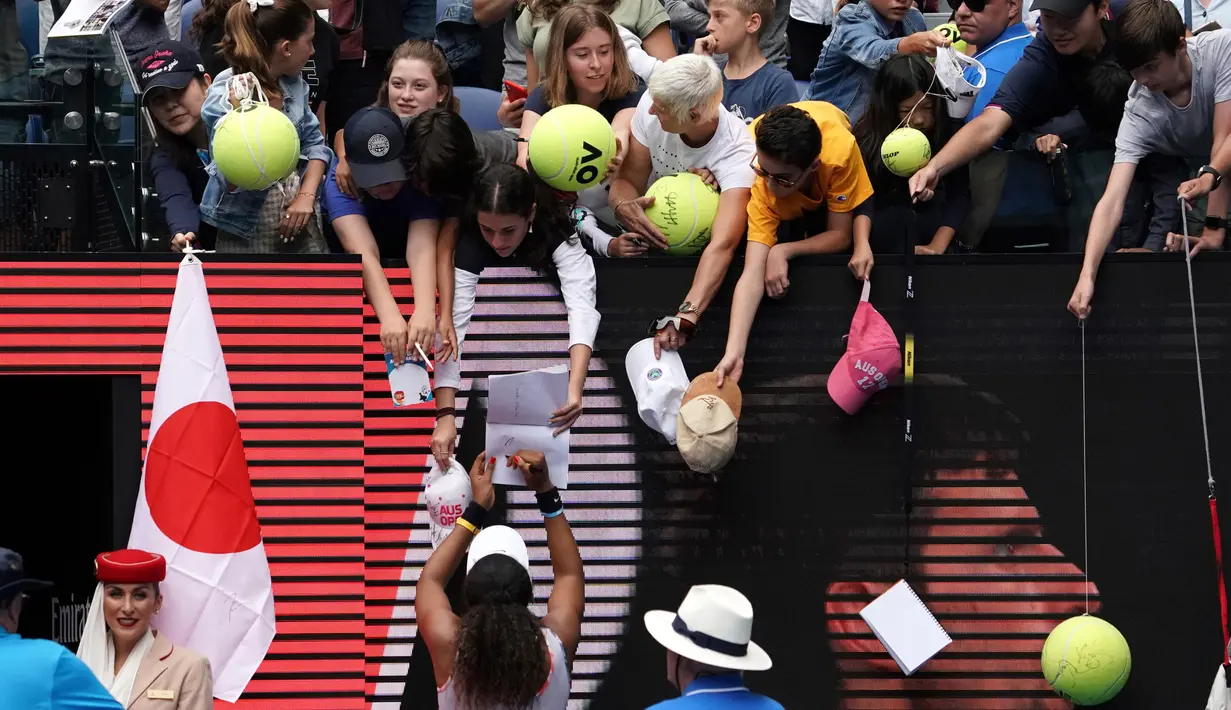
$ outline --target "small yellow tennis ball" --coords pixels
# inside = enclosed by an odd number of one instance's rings
[[[1127,681],[1131,670],[1131,656],[1129,647],[1123,635],[1111,624],[1095,616],[1083,615],[1066,620],[1057,626],[1047,638],[1041,656],[1042,672],[1049,685],[1064,699],[1081,706],[1098,705],[1111,699],[1121,690]]]
[[[700,253],[710,241],[712,227],[719,203],[719,194],[695,174],[687,172],[661,177],[647,191],[645,195],[655,197],[654,203],[645,210],[648,218],[656,225],[666,238],[668,245],[667,252],[676,255],[695,255]]]
[[[956,51],[965,55],[967,48],[967,43],[961,39],[960,31],[958,27],[955,23],[946,23],[934,29],[951,42],[950,46]]]
[[[549,185],[557,190],[577,192],[600,183],[606,175],[608,163],[616,151],[615,137],[609,122],[595,110],[581,104],[567,104],[550,110],[539,119],[530,136],[528,150],[529,163],[538,175]]]
[[[293,124],[282,112],[265,104],[252,104],[229,112],[216,125],[211,143],[211,153],[217,167],[228,183],[245,190],[263,190],[291,174],[298,164],[300,149],[299,136]]]
[[[887,168],[894,174],[900,177],[909,177],[929,162],[932,155],[930,143],[926,135],[916,129],[909,127],[903,127],[895,130],[887,136],[882,144],[881,153],[882,160]]]

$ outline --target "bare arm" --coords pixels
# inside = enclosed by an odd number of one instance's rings
[[[743,237],[747,221],[747,206],[752,191],[747,188],[733,188],[722,192],[712,230],[711,241],[705,248],[699,261],[692,284],[685,299],[699,310],[697,317],[707,309],[725,277],[736,249]]]
[[[418,633],[423,637],[432,659],[435,680],[438,687],[443,685],[450,679],[457,648],[457,636],[461,622],[451,607],[445,588],[448,581],[457,570],[474,535],[464,525],[456,525],[453,530],[432,554],[423,568],[415,588],[415,608]]]
[[[995,107],[991,107],[960,129],[931,160],[928,165],[939,173],[937,177],[943,177],[959,166],[965,165],[978,156],[990,150],[1003,135],[1012,128],[1012,118],[1004,111]]]
[[[374,236],[365,217],[356,213],[333,220],[332,224],[343,248],[350,254],[357,254],[361,255],[363,285],[365,294],[379,320],[385,322],[401,318],[400,309],[392,293],[384,270],[380,262],[379,249]]]
[[[830,211],[827,216],[826,231],[797,242],[791,242],[779,243],[776,247],[785,250],[788,259],[803,255],[829,254],[843,252],[851,248],[852,242],[854,211],[841,213]]]
[[[531,90],[539,84],[540,78],[538,65],[532,49],[527,47],[525,54],[526,60],[527,82],[527,88]]]
[[[1106,251],[1122,218],[1125,203],[1135,174],[1136,164],[1128,163],[1117,163],[1112,166],[1105,190],[1093,213],[1086,242],[1081,277],[1094,281]]]
[[[318,194],[320,186],[329,164],[322,160],[312,159],[308,164],[301,182],[300,191],[314,195]]]
[[[676,56],[676,50],[671,37],[669,25],[665,22],[656,28],[642,41],[642,49],[648,54],[663,62]]]
[[[764,285],[767,263],[771,247],[760,242],[748,241],[746,249],[743,271],[737,283],[733,296],[728,336],[724,356],[716,368],[719,387],[726,377],[738,382],[742,374],[744,357],[751,328],[765,289]]]
[[[437,323],[436,315],[437,263],[436,254],[441,221],[432,219],[421,219],[411,223],[408,230],[406,257],[410,270],[412,284],[414,307],[409,324],[409,354],[414,360],[419,358],[415,343],[426,353],[434,347]]]
[[[644,194],[652,168],[652,161],[648,148],[634,137],[630,137],[630,141],[626,156],[618,175],[611,183],[609,193],[609,202],[614,211],[620,203],[635,200]]]
[[[559,637],[571,666],[580,638],[581,619],[584,612],[584,574],[581,556],[565,514],[545,519],[548,547],[553,569],[554,583],[547,604],[548,612],[542,623]]]
[[[436,270],[439,312],[443,350],[437,356],[442,359],[452,356],[455,337],[453,325],[453,315],[455,260],[455,250],[458,237],[459,221],[456,217],[445,218],[441,227],[436,249]]]
[[[531,111],[527,110],[523,112],[521,125],[519,131],[519,137],[526,140],[519,141],[516,146],[517,150],[517,164],[524,169],[527,169],[528,161],[528,140],[541,115]]]
[[[475,0],[472,9],[474,20],[482,27],[488,27],[506,16],[514,4],[514,0]]]

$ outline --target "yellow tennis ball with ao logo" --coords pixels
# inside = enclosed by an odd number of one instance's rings
[[[1057,626],[1047,638],[1042,652],[1041,661],[1043,674],[1048,683],[1061,697],[1079,706],[1099,705],[1113,698],[1126,684],[1131,670],[1131,654],[1126,639],[1113,625],[1098,617],[1083,615],[1066,620]]]
[[[646,216],[656,225],[666,238],[668,244],[667,253],[686,256],[699,254],[710,241],[712,228],[719,202],[719,193],[705,183],[701,177],[688,172],[661,177],[646,191],[646,196],[655,198],[654,203],[645,209]]]
[[[954,23],[946,23],[936,27],[935,31],[939,32],[942,36],[949,40],[951,47],[956,51],[965,55],[967,48],[967,43],[961,39],[960,28]]]
[[[528,148],[529,163],[539,177],[556,190],[578,192],[598,184],[605,178],[609,161],[616,153],[616,142],[613,130],[607,120],[594,109],[578,104],[568,104],[551,109],[539,119],[530,136]]]
[[[926,135],[916,129],[909,127],[901,127],[889,134],[882,144],[881,155],[883,163],[895,175],[908,178],[929,162],[932,155],[930,143]]]
[[[228,183],[245,190],[263,190],[290,175],[298,164],[300,149],[298,133],[289,119],[280,111],[264,103],[245,105],[228,113],[216,125],[211,143],[211,153],[216,166]]]

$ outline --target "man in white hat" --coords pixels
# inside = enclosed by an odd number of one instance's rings
[[[751,640],[753,609],[748,599],[736,589],[719,585],[694,585],[676,612],[658,610],[646,612],[644,622],[651,636],[667,649],[667,680],[681,692],[681,697],[657,703],[649,710],[686,710],[692,708],[754,710],[782,710],[782,705],[767,697],[751,692],[743,684],[742,671],[766,671],[773,665],[769,655]]]

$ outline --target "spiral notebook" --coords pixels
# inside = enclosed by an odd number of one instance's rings
[[[911,675],[921,666],[951,643],[952,639],[906,581],[902,580],[858,612],[906,675]]]

